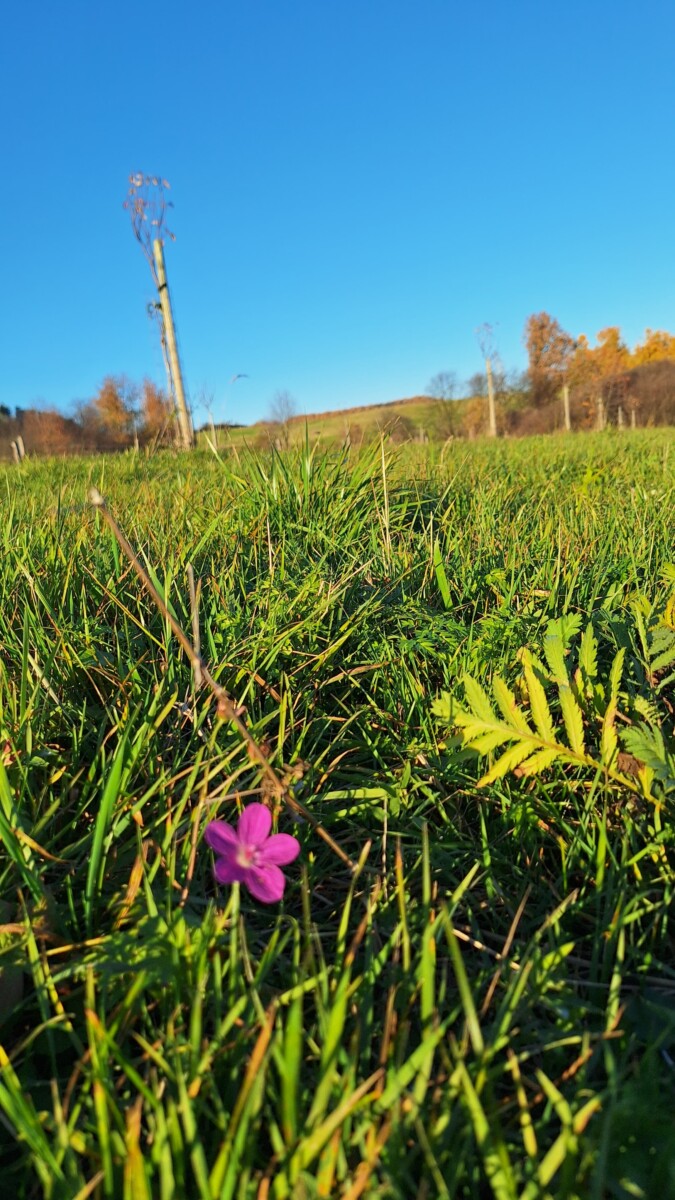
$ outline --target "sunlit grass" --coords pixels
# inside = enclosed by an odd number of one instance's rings
[[[606,680],[618,648],[625,647],[627,686],[648,695],[668,677],[664,669],[650,677],[639,630],[647,611],[666,622],[672,591],[675,438],[670,430],[384,450],[351,457],[301,447],[288,453],[101,458],[25,465],[3,473],[0,585],[0,1103],[3,1185],[17,1200],[82,1198],[415,1197],[657,1197],[674,1195],[675,1025],[672,794],[657,809],[622,791],[613,778],[557,766],[533,779],[511,774],[478,789],[486,764],[463,749],[431,707],[441,693],[462,698],[466,673],[488,688],[496,672],[516,687],[522,646],[540,656],[549,620],[574,612],[597,631],[599,680]],[[300,838],[303,855],[289,867],[283,905],[271,908],[215,883],[203,829],[216,816],[232,822],[246,801],[271,798],[262,772],[233,726],[218,719],[211,693],[195,689],[190,664],[86,493],[99,488],[177,620],[191,629],[187,564],[200,581],[201,651],[280,779],[360,867],[354,875],[316,834],[278,802],[278,828]],[[671,684],[657,694],[665,739],[673,739]]]

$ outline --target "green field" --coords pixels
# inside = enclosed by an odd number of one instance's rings
[[[18,1200],[310,1200],[545,1199],[635,1200],[675,1197],[674,714],[675,646],[675,433],[670,429],[527,440],[371,447],[357,456],[300,446],[287,452],[136,456],[28,462],[3,472],[0,530],[0,1141],[3,1194]],[[273,807],[278,828],[302,843],[280,905],[257,903],[243,884],[217,886],[203,831],[214,817],[236,822],[240,808],[262,799]],[[202,654],[272,770],[263,768],[233,723],[220,719],[208,688],[196,689],[190,664],[87,492],[97,486],[170,609],[191,637],[188,564],[198,581]],[[351,871],[315,824],[358,866]]]
[[[469,402],[460,400],[450,403],[422,396],[388,403],[348,408],[339,411],[291,417],[282,438],[292,446],[302,447],[307,437],[312,445],[319,444],[328,448],[339,447],[347,441],[355,450],[385,433],[397,440],[446,440],[453,427],[459,428]],[[215,445],[217,449],[267,448],[279,438],[279,430],[273,423],[261,421],[253,425],[215,428]],[[196,438],[200,446],[214,444],[213,431],[205,424]]]

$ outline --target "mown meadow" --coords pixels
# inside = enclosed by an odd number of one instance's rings
[[[0,1155],[2,1194],[21,1200],[311,1200],[647,1198],[675,1196],[674,714],[675,692],[675,434],[670,429],[508,441],[372,448],[357,454],[301,446],[287,451],[140,455],[26,463],[3,472],[0,507]],[[243,884],[218,885],[205,828],[262,801],[274,811],[275,828],[301,842],[280,904],[258,903]],[[193,641],[197,613],[202,656],[258,751],[204,686],[88,491],[97,487],[171,613]]]

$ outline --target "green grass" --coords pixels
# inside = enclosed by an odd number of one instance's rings
[[[379,445],[350,458],[300,445],[285,456],[249,453],[28,462],[2,476],[0,611],[0,1154],[4,1190],[18,1200],[314,1198],[424,1200],[428,1197],[623,1200],[675,1196],[675,1037],[673,759],[675,435],[665,430],[383,451]],[[258,906],[244,890],[217,888],[202,833],[209,818],[235,819],[239,806],[270,791],[236,729],[218,719],[210,693],[195,690],[189,665],[102,518],[85,503],[90,484],[99,488],[176,618],[189,631],[188,563],[201,581],[201,649],[217,680],[244,709],[248,728],[291,793],[360,866],[353,876],[310,826],[281,805],[277,825],[303,842],[280,907]],[[533,765],[518,749],[519,721],[550,754]],[[514,770],[496,765],[511,744]]]

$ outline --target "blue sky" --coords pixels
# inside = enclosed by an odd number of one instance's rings
[[[265,415],[277,389],[292,392],[300,411],[310,412],[417,395],[438,370],[453,369],[463,380],[482,366],[475,328],[490,321],[504,366],[524,368],[523,327],[528,314],[545,308],[573,335],[618,323],[632,345],[647,327],[675,330],[675,72],[675,4],[669,2],[505,0],[208,0],[195,4],[26,0],[4,7],[0,51],[3,144],[0,204],[0,403],[25,407],[38,402],[67,410],[74,400],[91,398],[106,373],[165,380],[156,330],[145,313],[153,294],[152,278],[122,206],[131,171],[158,173],[170,181],[176,242],[167,246],[167,266],[187,382],[198,423],[206,417],[199,399],[210,395],[215,418],[251,422]]]

